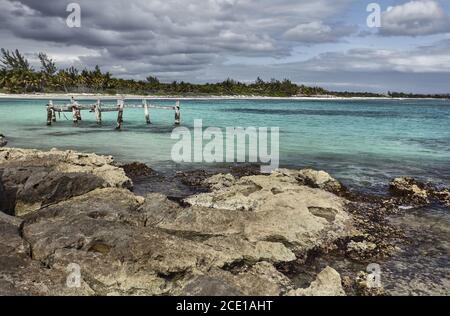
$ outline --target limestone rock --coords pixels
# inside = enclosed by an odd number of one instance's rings
[[[112,157],[100,156],[93,154],[83,154],[70,151],[63,151],[53,150],[46,152],[35,150],[8,148],[0,148],[0,166],[3,170],[1,177],[4,189],[8,196],[9,212],[20,216],[38,209],[46,205],[54,203],[89,192],[97,188],[107,187],[128,188],[132,186],[131,180],[126,177],[123,170],[112,165],[113,161]]]
[[[145,164],[137,162],[133,162],[133,163],[126,164],[121,166],[121,167],[125,172],[125,173],[128,177],[132,178],[136,177],[149,176],[155,173],[156,172]]]
[[[110,187],[128,188],[132,188],[132,182],[125,174],[124,170],[118,167],[113,166],[114,160],[111,156],[102,156],[94,154],[87,154],[70,151],[62,151],[54,149],[47,151],[41,151],[32,149],[2,148],[0,151],[0,166],[7,168],[22,167],[45,167],[63,173],[90,173],[103,179]]]
[[[279,169],[275,172],[293,177],[302,184],[315,188],[319,188],[330,192],[337,193],[343,190],[343,186],[335,179],[325,171],[319,171],[311,169],[292,170],[288,169]]]
[[[76,289],[66,288],[65,283],[66,273],[45,267],[39,262],[30,259],[31,249],[29,243],[21,237],[20,232],[22,221],[16,217],[12,217],[0,212],[0,295],[90,295],[95,294],[85,284]]]
[[[371,253],[377,248],[377,245],[374,243],[366,241],[358,242],[351,241],[347,246],[347,254],[349,254],[351,258],[358,259],[363,259],[369,257],[370,257]]]
[[[263,175],[244,177],[221,189],[187,198],[185,202],[192,206],[183,212],[182,216],[176,216],[167,221],[162,221],[159,227],[188,232],[205,232],[212,235],[227,235],[238,234],[253,242],[260,241],[280,242],[294,251],[305,251],[321,244],[333,241],[337,238],[345,236],[350,232],[351,220],[344,210],[344,200],[331,193],[319,189],[315,189],[299,184],[295,176],[275,172],[268,176]]]
[[[435,196],[444,204],[448,207],[450,208],[450,189],[446,188],[435,193]]]
[[[315,281],[313,281],[309,287],[305,289],[297,289],[289,292],[288,295],[291,296],[345,296],[345,293],[342,284],[341,278],[338,272],[331,267],[327,267],[321,272],[317,276]]]
[[[412,178],[406,177],[400,177],[402,178],[397,178],[393,180],[390,184],[390,191],[394,196],[406,199],[407,202],[411,201],[412,203],[421,205],[429,203],[429,195],[425,187],[422,183],[418,182]]]
[[[278,296],[288,289],[292,287],[290,280],[274,268],[272,264],[265,262],[260,262],[248,269],[234,274],[220,269],[213,269],[205,274],[196,276],[189,281],[181,290],[178,294],[196,296],[217,296],[221,295],[232,296]]]
[[[232,185],[235,181],[236,180],[234,176],[230,174],[218,174],[212,176],[204,181],[204,184],[210,188],[212,190],[217,191],[228,187]]]
[[[169,230],[162,229],[146,216],[144,209],[149,210],[148,202],[145,209],[139,200],[128,190],[107,188],[93,191],[78,197],[46,207],[24,217],[23,235],[30,245],[32,259],[39,261],[54,270],[63,272],[69,264],[75,263],[80,266],[84,281],[96,294],[134,294],[160,295],[169,293],[179,286],[178,282],[196,271],[203,273],[245,260],[256,263],[266,258],[275,261],[294,260],[295,256],[281,244],[268,242],[253,243],[238,239],[213,239],[204,240],[176,234]],[[152,204],[156,206],[171,202],[161,199]],[[158,199],[158,194],[150,196]]]
[[[185,203],[176,203],[159,193],[148,194],[145,198],[137,196],[127,189],[131,183],[122,170],[112,165],[112,158],[53,150],[48,152],[14,149],[0,149],[0,197],[6,198],[7,205],[13,196],[15,206],[22,218],[0,214],[0,262],[4,267],[0,273],[0,294],[75,295],[171,295],[178,294],[201,295],[283,295],[293,289],[292,282],[275,268],[274,264],[295,261],[298,254],[319,247],[325,247],[339,238],[348,236],[352,231],[352,219],[344,210],[346,200],[317,187],[312,188],[299,181],[298,173],[276,172],[270,175],[247,176],[238,179],[230,175],[218,175],[203,181],[213,192],[190,196]],[[80,266],[81,283],[79,288],[67,288],[68,266]],[[328,274],[311,285],[311,293],[330,290],[321,284],[334,279]]]

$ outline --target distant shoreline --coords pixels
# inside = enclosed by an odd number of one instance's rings
[[[157,95],[134,95],[130,94],[116,95],[101,94],[81,93],[70,93],[66,94],[58,93],[46,93],[24,94],[12,94],[0,93],[0,99],[21,99],[64,100],[69,99],[73,96],[75,99],[88,100],[94,100],[98,99],[107,100],[114,100],[121,97],[128,99],[147,99],[170,100],[320,100],[324,101],[343,100],[447,100],[449,99],[431,98],[403,98],[381,97],[356,97],[314,96],[308,97],[304,96],[292,97],[277,97],[255,96],[238,95],[222,96],[183,96],[167,95],[163,96]]]

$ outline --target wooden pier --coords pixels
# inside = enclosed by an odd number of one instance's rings
[[[88,111],[95,114],[96,122],[100,126],[102,122],[102,112],[117,112],[117,124],[116,129],[122,129],[123,123],[123,116],[125,108],[142,108],[144,111],[144,119],[147,124],[151,124],[150,113],[150,109],[154,109],[173,110],[175,114],[175,125],[179,125],[181,121],[180,116],[180,102],[177,100],[174,106],[166,106],[149,104],[147,99],[143,99],[141,104],[126,104],[124,99],[117,99],[117,104],[114,105],[102,103],[102,100],[97,100],[96,103],[90,104],[80,104],[72,97],[69,104],[58,105],[54,104],[52,100],[49,101],[47,105],[47,125],[50,126],[56,121],[56,112],[61,113],[65,112],[72,113],[72,119],[74,124],[76,125],[82,120],[81,113],[83,111]]]

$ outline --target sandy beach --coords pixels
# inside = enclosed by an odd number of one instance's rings
[[[0,98],[9,99],[41,99],[64,100],[73,97],[76,99],[94,100],[98,99],[107,100],[114,100],[122,97],[126,99],[149,99],[170,100],[174,99],[181,100],[313,100],[325,100],[329,101],[336,100],[406,100],[407,98],[375,97],[346,97],[324,96],[319,96],[307,97],[303,96],[293,97],[275,97],[253,96],[242,95],[226,96],[193,96],[191,97],[171,95],[144,95],[122,94],[115,95],[101,94],[79,93],[69,93],[65,94],[57,93],[45,93],[23,94],[12,94],[0,93]]]

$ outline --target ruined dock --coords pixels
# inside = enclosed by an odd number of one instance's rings
[[[175,125],[179,125],[181,121],[180,114],[180,102],[176,101],[175,105],[169,106],[160,105],[149,103],[147,99],[143,99],[141,104],[131,103],[127,103],[125,99],[121,98],[116,100],[116,105],[104,103],[101,99],[92,104],[80,104],[72,97],[69,104],[54,104],[52,100],[49,101],[46,107],[47,113],[47,126],[50,126],[56,122],[56,113],[63,113],[65,112],[72,113],[72,119],[75,126],[82,120],[82,111],[87,111],[91,113],[95,113],[95,118],[98,125],[102,125],[102,112],[117,112],[117,124],[116,129],[122,129],[124,112],[126,108],[143,108],[144,120],[146,124],[151,124],[150,109],[158,109],[174,111],[174,121]]]

